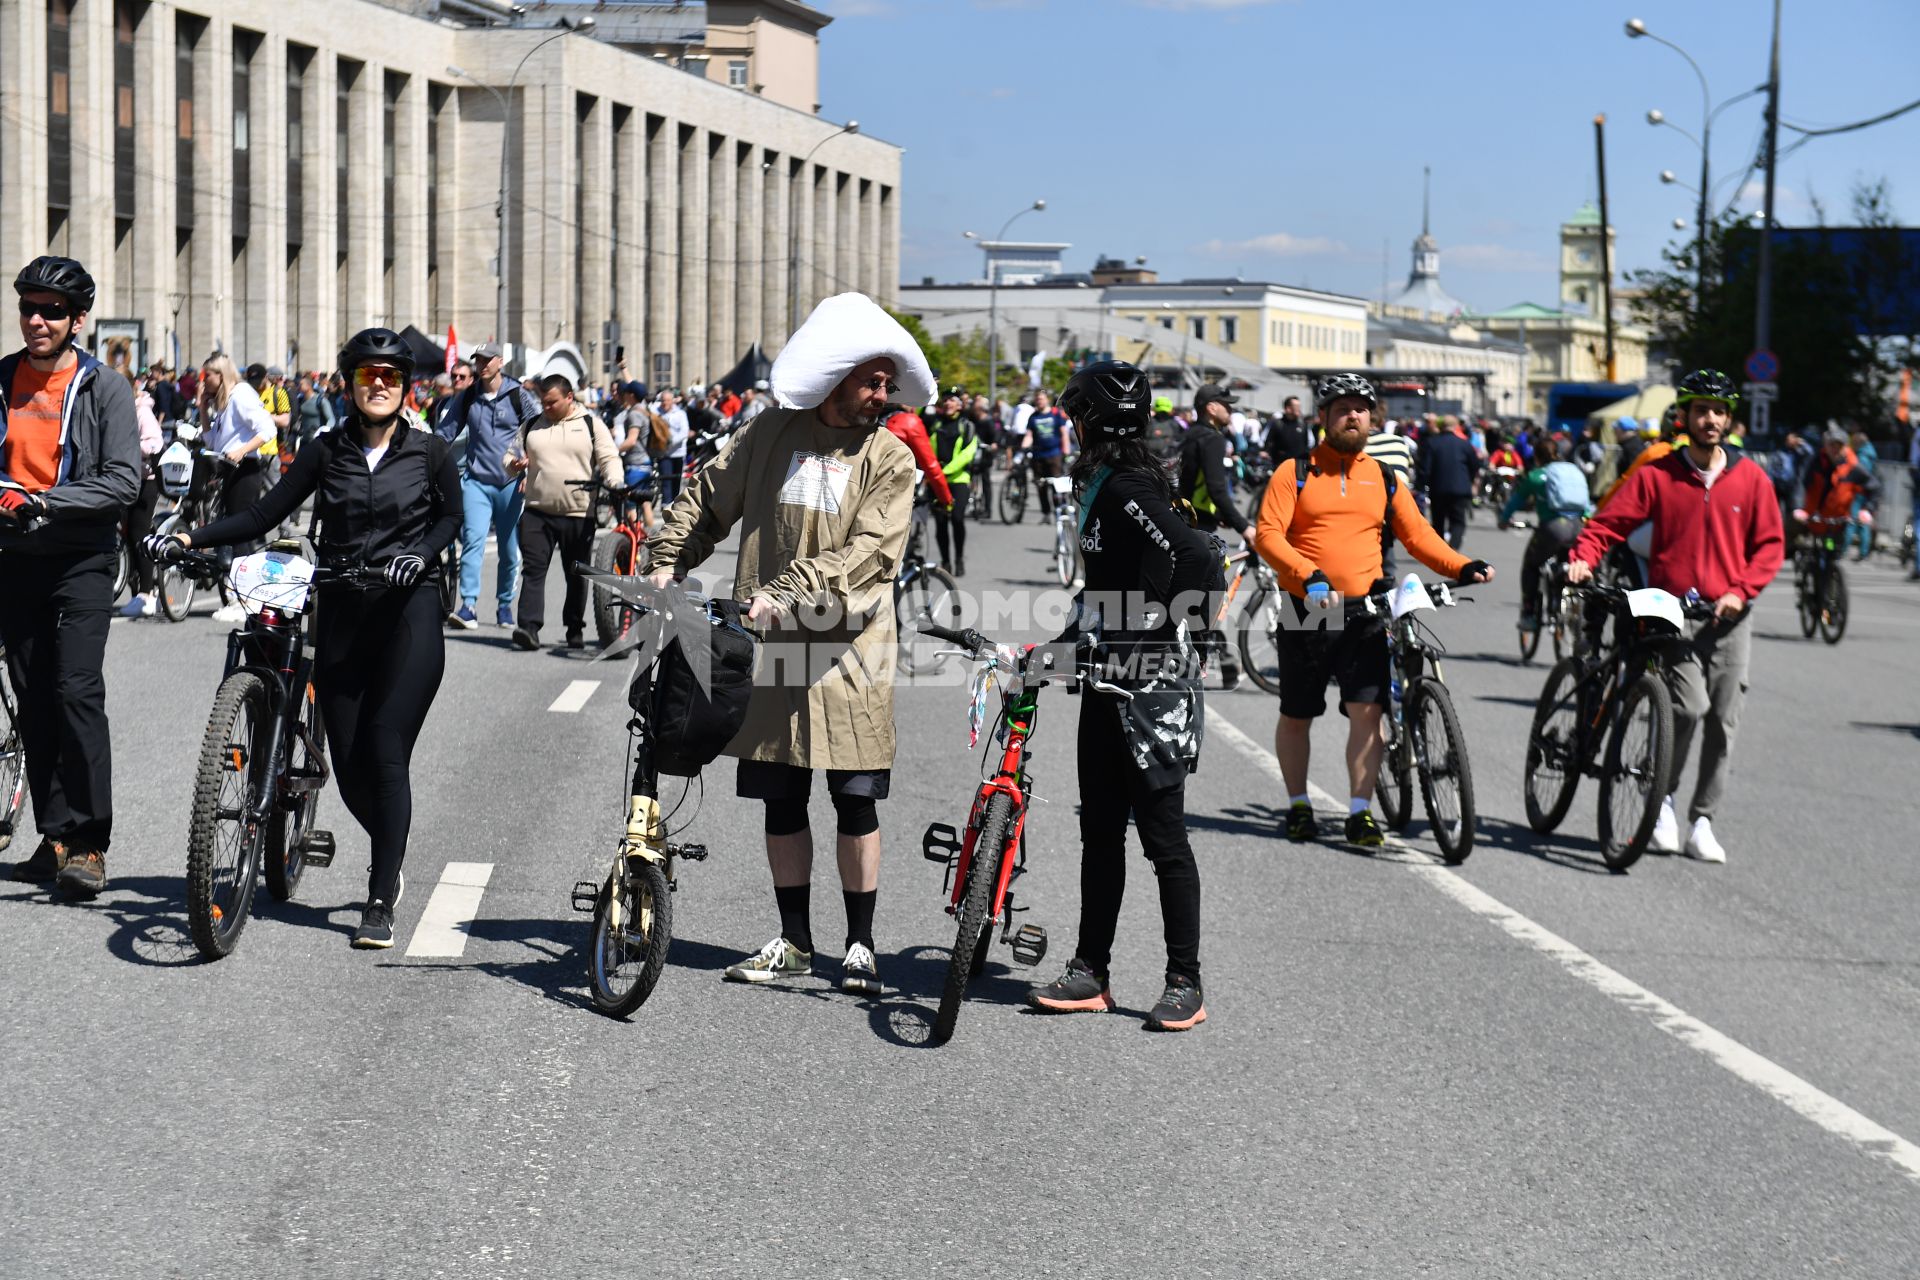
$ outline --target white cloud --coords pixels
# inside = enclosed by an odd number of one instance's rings
[[[1535,249],[1517,248],[1496,244],[1468,244],[1442,248],[1442,262],[1446,266],[1496,272],[1552,272],[1556,265],[1549,256]]]
[[[1757,207],[1765,201],[1765,183],[1761,180],[1755,179],[1743,185],[1736,199],[1736,203],[1751,203]],[[1794,190],[1775,181],[1775,206],[1793,205],[1799,202],[1799,197]]]
[[[1198,247],[1200,252],[1221,256],[1248,255],[1282,256],[1287,257],[1345,255],[1349,249],[1342,241],[1320,236],[1297,236],[1284,232],[1275,232],[1238,241],[1211,240]]]

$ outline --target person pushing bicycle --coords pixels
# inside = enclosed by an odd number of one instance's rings
[[[1540,627],[1540,574],[1545,565],[1572,546],[1591,507],[1589,488],[1585,474],[1571,461],[1572,443],[1563,437],[1552,444],[1553,459],[1528,472],[1514,488],[1499,513],[1499,527],[1506,529],[1520,510],[1532,506],[1540,520],[1528,542],[1521,569],[1521,610],[1519,630],[1530,633]]]

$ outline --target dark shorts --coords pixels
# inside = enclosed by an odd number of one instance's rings
[[[740,760],[737,773],[736,794],[743,798],[763,800],[805,800],[810,794],[814,770],[775,762]],[[848,770],[826,769],[829,796],[881,800],[887,798],[890,788],[890,770]]]
[[[1335,630],[1305,630],[1282,628],[1276,634],[1282,715],[1299,719],[1314,719],[1326,711],[1326,687],[1330,680],[1338,681],[1343,716],[1345,703],[1387,703],[1390,683],[1389,651],[1385,629],[1377,621],[1348,618],[1346,627]]]

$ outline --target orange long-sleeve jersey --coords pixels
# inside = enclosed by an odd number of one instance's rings
[[[1603,508],[1637,470],[1674,452],[1676,445],[1672,442],[1662,440],[1653,442],[1642,449],[1629,465],[1602,494],[1595,506],[1596,510]]]
[[[1346,596],[1365,593],[1382,576],[1381,531],[1390,514],[1394,535],[1415,559],[1437,574],[1454,580],[1471,560],[1453,550],[1428,524],[1404,483],[1395,488],[1389,514],[1384,470],[1376,460],[1364,454],[1347,455],[1323,443],[1310,454],[1310,471],[1303,487],[1297,482],[1297,460],[1284,461],[1270,479],[1256,524],[1254,546],[1292,595],[1304,597],[1306,580],[1316,571],[1324,573],[1332,589]]]

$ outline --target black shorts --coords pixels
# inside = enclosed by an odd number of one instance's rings
[[[737,773],[736,794],[743,798],[763,800],[805,800],[810,794],[814,770],[777,762],[740,760]],[[890,770],[850,770],[826,769],[829,796],[882,800],[888,797],[890,787]]]
[[[1338,681],[1343,716],[1346,703],[1386,704],[1389,695],[1390,664],[1386,630],[1377,619],[1349,617],[1340,629],[1308,630],[1283,627],[1276,633],[1282,716],[1312,720],[1326,711],[1326,687],[1330,679]]]

